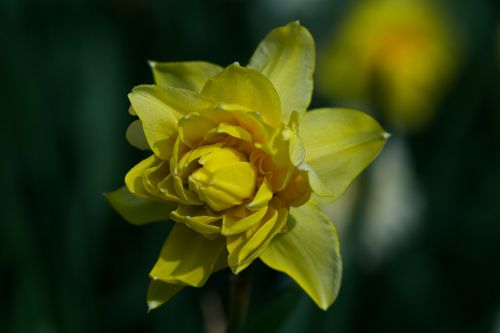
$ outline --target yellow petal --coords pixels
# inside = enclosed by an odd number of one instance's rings
[[[189,150],[189,147],[182,142],[181,137],[182,136],[178,135],[173,148],[172,151],[172,155],[170,160],[170,164],[171,174],[176,175],[178,175],[178,172],[177,167],[180,160]]]
[[[200,168],[189,177],[190,189],[197,191],[200,199],[206,202],[210,207],[216,211],[221,211],[228,208],[241,204],[243,200],[250,197],[254,192],[256,177],[256,171],[254,166],[247,162],[234,162],[216,167],[215,166],[211,173],[210,168],[211,163],[207,163],[208,167]],[[216,155],[214,153],[206,156]]]
[[[237,234],[245,231],[258,224],[264,217],[269,207],[265,206],[259,210],[252,212],[248,215],[244,217],[241,217],[228,214],[224,215],[221,233],[226,236],[231,235]]]
[[[141,121],[140,120],[136,120],[131,123],[127,129],[126,133],[126,137],[129,143],[133,146],[137,148],[142,150],[146,150],[150,149],[146,138],[144,132]]]
[[[139,196],[146,197],[152,197],[152,195],[144,185],[144,176],[146,171],[159,165],[162,161],[156,155],[152,155],[140,162],[131,169],[128,172],[125,177],[125,183],[129,191],[134,194]]]
[[[316,172],[311,166],[306,163],[302,163],[302,164],[298,166],[299,169],[307,174],[309,184],[312,190],[317,196],[322,197],[326,197],[331,198],[335,197],[333,193],[323,180],[320,178]],[[323,202],[327,203],[330,201],[325,201]]]
[[[153,61],[150,61],[149,64],[152,70],[154,78],[156,84],[162,87],[174,87],[181,88],[197,92],[200,92],[208,79],[222,71],[222,67],[208,62],[199,61],[183,62],[166,62],[162,63]]]
[[[175,202],[180,202],[182,201],[177,194],[174,184],[174,176],[170,173],[168,176],[164,178],[161,182],[159,182],[157,186],[163,197],[167,200]]]
[[[296,111],[292,112],[288,126],[290,130],[289,147],[290,160],[293,165],[296,166],[300,165],[305,159],[305,150],[299,135],[299,113]]]
[[[240,272],[250,265],[266,248],[273,239],[275,235],[279,233],[286,224],[288,213],[288,209],[274,209],[270,207],[261,224],[253,227],[244,234],[240,234],[232,235],[227,237],[227,248],[229,253],[228,262],[230,269],[236,274]]]
[[[167,160],[170,158],[173,145],[177,136],[178,119],[183,115],[195,111],[203,110],[211,105],[196,93],[191,91],[175,88],[163,88],[156,86],[138,86],[133,89],[129,96],[133,108],[141,120],[146,138],[149,145],[154,153],[163,160]]]
[[[113,208],[128,222],[132,224],[139,225],[162,220],[167,220],[171,211],[175,209],[175,205],[164,202],[160,202],[137,197],[130,193],[126,187],[120,187],[118,190],[104,194],[106,198]]]
[[[210,240],[180,223],[176,222],[163,246],[160,256],[158,260],[150,273],[150,277],[155,280],[160,280],[167,283],[188,285],[196,287],[200,287],[204,285],[209,276],[219,265],[222,256],[226,256],[225,245],[225,239],[221,237],[213,240]]]
[[[244,154],[233,148],[229,147],[224,147],[217,149],[210,153],[203,156],[199,159],[199,163],[211,172],[215,173],[218,169],[231,163],[240,162],[246,162],[248,161]]]
[[[215,128],[214,128],[207,133],[204,138],[205,141],[213,142],[217,142],[217,138],[223,135],[227,135],[232,137],[238,139],[251,143],[252,143],[253,139],[251,133],[239,126],[236,126],[225,123],[221,123]]]
[[[259,113],[267,124],[278,129],[281,124],[281,110],[280,99],[273,85],[267,77],[255,70],[242,67],[237,64],[233,64],[224,69],[223,71],[209,80],[203,89],[201,94],[214,101],[241,105]]]
[[[384,145],[388,135],[373,118],[366,114],[355,110],[326,108],[312,111],[305,114],[300,124],[300,136],[306,151],[305,163],[315,171],[319,179],[326,187],[334,198],[342,194],[351,183],[376,157]],[[311,187],[315,188],[311,181]]]
[[[162,181],[169,176],[169,167],[168,162],[159,160],[161,161],[158,164],[145,170],[143,176],[143,184],[145,189],[152,195],[157,198],[163,198],[162,193],[158,185]]]
[[[216,121],[207,117],[201,116],[198,112],[194,112],[187,115],[180,119],[178,124],[180,137],[183,143],[192,148],[197,146],[201,143],[205,136],[207,132],[216,127],[217,125]]]
[[[279,129],[274,128],[266,124],[261,114],[247,109],[241,105],[224,103],[219,103],[212,109],[200,114],[200,116],[204,117],[217,124],[222,124],[222,123],[243,128],[246,131],[251,134],[255,146],[264,150],[267,152],[270,144],[275,136],[279,133]]]
[[[173,178],[173,183],[175,191],[179,199],[179,202],[184,204],[191,205],[202,205],[204,204],[198,197],[194,192],[189,189],[186,189],[185,186],[180,177],[174,175]]]
[[[259,45],[249,62],[248,67],[255,69],[261,72],[270,79],[277,91],[280,97],[282,109],[282,122],[287,123],[291,113],[295,111],[302,113],[307,109],[311,99],[313,87],[313,75],[315,64],[315,48],[314,41],[308,30],[302,26],[297,22],[292,22],[285,26],[275,29],[269,33]]]
[[[166,302],[178,293],[183,287],[182,285],[170,284],[163,282],[159,280],[151,280],[148,289],[147,296],[148,312],[160,306]]]
[[[288,231],[274,239],[260,256],[261,260],[271,268],[284,272],[297,282],[321,309],[326,310],[333,302],[337,296],[340,285],[342,270],[341,258],[339,248],[339,241],[335,226],[321,209],[309,203],[298,208],[292,208],[288,222]]]
[[[205,207],[199,206],[195,206],[185,205],[181,204],[177,209],[170,214],[170,216],[175,222],[183,223],[192,229],[210,238],[215,235],[219,234],[221,230],[220,223],[216,224],[217,221],[221,220],[221,216],[208,213]]]
[[[212,177],[212,186],[232,194],[241,198],[248,198],[254,193],[256,177],[257,174],[254,166],[247,162],[237,162],[235,163],[229,164],[219,168],[217,170]]]
[[[262,208],[263,207],[267,206],[267,203],[272,199],[273,195],[273,193],[271,185],[268,180],[265,176],[264,179],[256,194],[251,202],[247,204],[247,208],[253,210],[258,210]]]
[[[280,134],[273,139],[271,156],[274,166],[273,174],[270,177],[270,183],[275,192],[278,191],[282,191],[287,184],[295,170],[295,166],[299,166],[303,163],[305,156],[305,150],[299,136],[298,119],[299,121],[299,113],[295,111],[291,114],[290,120],[287,127],[282,129],[279,133]]]
[[[176,112],[170,111],[170,108],[164,103],[161,88],[152,86],[136,87],[133,92],[129,94],[129,98],[134,109],[142,121],[144,132],[148,143],[154,153],[163,160],[169,159],[171,154],[171,149],[177,135],[177,120],[178,116]]]
[[[301,159],[301,155],[291,149],[297,148],[300,141],[294,140],[294,145],[292,148],[291,146],[290,138],[297,135],[289,129],[285,128],[280,133],[280,135],[275,138],[272,145],[273,151],[270,155],[273,164],[272,173],[270,177],[270,182],[274,192],[283,190],[291,176],[296,169],[292,161],[296,162]]]
[[[131,95],[137,94],[142,97],[150,100],[154,103],[160,103],[162,108],[171,114],[174,118],[178,119],[187,114],[197,111],[202,111],[213,107],[213,102],[211,102],[196,92],[185,89],[172,87],[162,87],[154,85],[140,85],[133,88]],[[132,104],[134,111],[140,116],[139,110]]]
[[[215,143],[217,144],[207,145],[201,146],[189,151],[182,156],[178,163],[176,171],[176,175],[182,178],[183,177],[188,178],[200,165],[197,160],[205,155],[210,154],[222,147],[222,143]]]

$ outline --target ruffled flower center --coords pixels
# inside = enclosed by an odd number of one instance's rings
[[[254,191],[257,174],[256,168],[250,163],[245,155],[235,149],[228,147],[213,147],[198,159],[198,163],[201,167],[197,169],[188,177],[189,189],[198,194],[199,199],[207,203],[214,211],[221,211],[240,204],[246,199],[250,198]],[[206,150],[204,146],[193,151],[194,155],[199,150]]]

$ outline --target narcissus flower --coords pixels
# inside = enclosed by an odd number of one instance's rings
[[[444,14],[433,1],[423,0],[374,0],[362,2],[354,7],[352,11],[340,25],[336,34],[322,55],[320,63],[319,88],[326,95],[341,101],[376,104],[395,125],[404,130],[418,130],[430,120],[439,100],[444,94],[453,76],[460,61],[460,48],[451,19]]]
[[[246,68],[236,63],[224,68],[206,62],[150,63],[156,84],[138,86],[129,94],[131,114],[139,117],[127,129],[127,137],[132,146],[152,151],[151,155],[131,169],[124,178],[126,186],[107,194],[110,203],[129,223],[140,224],[169,219],[176,221],[164,244],[158,260],[150,273],[151,281],[148,293],[148,306],[153,309],[168,300],[184,286],[202,287],[212,272],[228,267],[237,275],[258,258],[271,268],[284,272],[296,281],[323,310],[329,307],[335,299],[340,285],[341,265],[338,236],[334,225],[315,202],[317,197],[338,197],[361,171],[374,159],[383,146],[387,136],[378,123],[364,113],[345,109],[321,109],[305,112],[312,95],[315,55],[314,42],[309,32],[298,23],[291,23],[272,31],[260,44]]]

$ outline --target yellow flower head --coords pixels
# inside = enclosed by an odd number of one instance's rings
[[[352,181],[379,153],[387,136],[375,120],[360,112],[344,109],[322,109],[306,112],[312,93],[312,80],[315,58],[314,42],[309,32],[295,21],[273,31],[260,43],[246,68],[236,63],[224,68],[206,62],[150,63],[156,84],[135,87],[129,95],[131,104],[130,113],[139,117],[127,129],[127,138],[132,145],[152,152],[151,156],[138,164],[126,174],[124,187],[107,195],[111,204],[125,219],[136,225],[170,218],[176,222],[163,247],[158,260],[150,273],[151,281],[148,293],[148,306],[153,309],[165,302],[184,286],[201,287],[212,272],[229,267],[236,275],[258,258],[270,267],[289,274],[323,310],[333,303],[339,288],[341,269],[338,237],[334,225],[314,202],[317,196],[334,198],[340,195]]]
[[[324,94],[342,101],[346,100],[368,104],[375,103],[397,126],[407,130],[417,130],[428,122],[432,115],[437,101],[441,98],[454,73],[460,57],[459,47],[450,19],[440,11],[435,4],[427,0],[369,0],[356,5],[340,26],[337,34],[322,56],[319,85]]]

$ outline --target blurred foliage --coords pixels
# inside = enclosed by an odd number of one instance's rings
[[[3,0],[0,4],[0,93],[3,101],[0,135],[2,189],[0,219],[0,332],[204,332],[205,322],[224,319],[208,315],[200,304],[211,298],[211,307],[227,306],[229,271],[214,274],[204,289],[187,288],[162,308],[147,314],[145,300],[147,277],[170,226],[168,222],[140,228],[128,225],[106,205],[101,193],[122,185],[124,173],[144,155],[126,144],[124,133],[129,122],[127,94],[134,85],[153,81],[145,60],[207,60],[223,65],[238,61],[245,63],[259,40],[272,28],[297,19],[310,28],[320,47],[355,2],[342,1],[224,0],[162,1],[158,0],[52,1]],[[342,234],[345,269],[340,297],[327,313],[320,310],[291,281],[259,264],[255,264],[253,289],[248,318],[247,332],[500,332],[500,129],[498,82],[498,5],[496,1],[463,2],[448,0],[442,3],[460,22],[459,33],[466,47],[464,63],[432,122],[423,132],[405,136],[426,205],[418,226],[400,245],[375,265],[368,263],[360,232],[365,216],[367,177],[361,180],[361,189],[352,221]],[[313,106],[332,104],[316,99]]]

